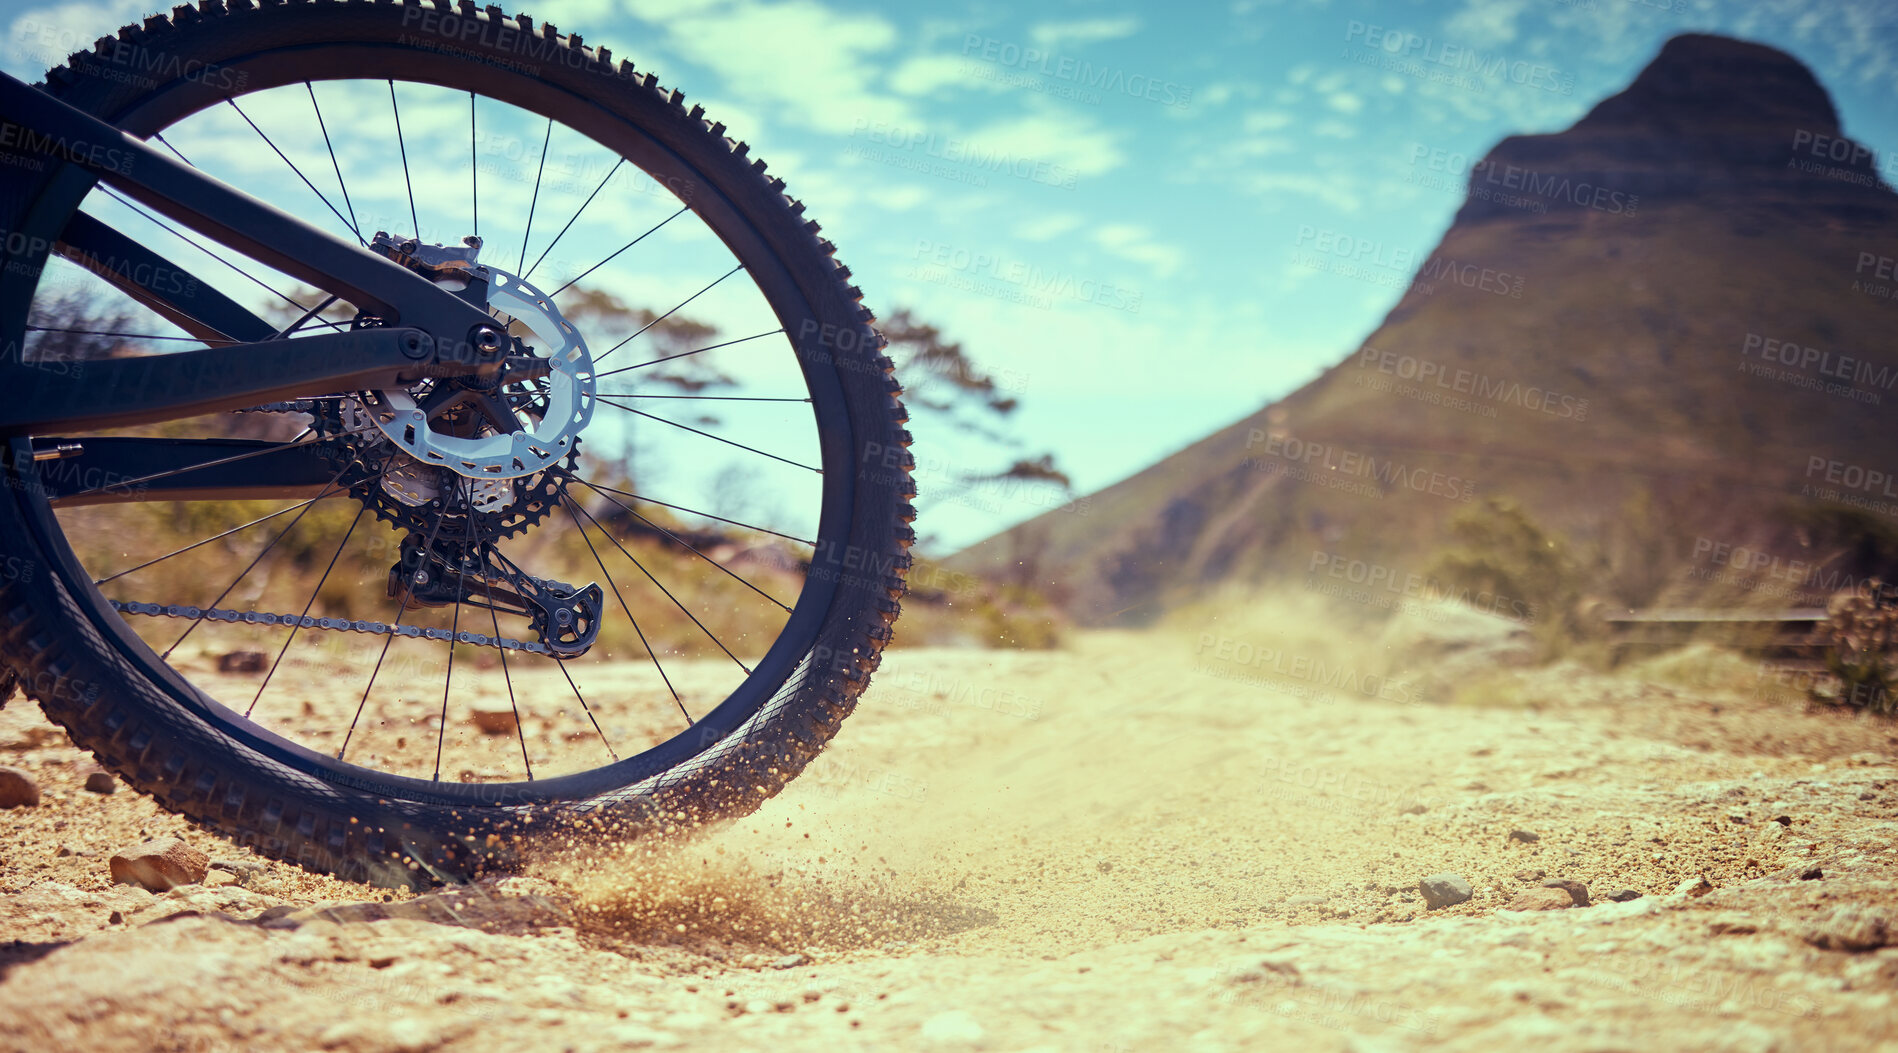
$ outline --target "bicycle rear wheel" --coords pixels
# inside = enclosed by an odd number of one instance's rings
[[[463,5],[326,3],[253,6],[209,2],[128,28],[50,73],[44,90],[237,186],[447,280],[481,266],[498,329],[532,347],[567,350],[592,364],[563,390],[559,372],[482,390],[320,391],[283,404],[89,435],[12,438],[0,546],[35,569],[0,583],[0,659],[74,740],[160,803],[267,856],[355,879],[404,884],[508,865],[536,835],[579,825],[627,835],[752,811],[816,756],[866,687],[898,612],[914,513],[900,394],[869,312],[816,226],[744,147],[648,75],[548,26]],[[277,303],[281,339],[364,322],[337,290],[288,288],[282,274],[161,217],[66,165],[6,175],[0,220],[32,247],[0,276],[0,326],[42,383],[83,383],[87,354],[154,354],[217,342],[220,332],[178,312],[151,267],[171,267],[199,304]],[[550,440],[543,458],[488,478],[442,466],[460,457],[498,471],[493,441],[516,427]],[[267,457],[290,466],[272,487],[216,489],[209,471]],[[162,468],[179,448],[225,451],[187,471]],[[248,672],[228,655],[254,651],[264,669]],[[409,411],[428,423],[405,432],[390,420]]]

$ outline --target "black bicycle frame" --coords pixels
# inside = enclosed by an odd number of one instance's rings
[[[494,322],[485,310],[373,251],[333,236],[166,155],[112,126],[0,71],[0,157],[12,171],[8,195],[31,202],[62,171],[78,168],[89,178],[216,242],[336,297],[379,320],[373,327],[293,338],[174,264],[82,211],[73,213],[55,244],[28,245],[18,254],[9,240],[6,279],[34,281],[49,252],[73,260],[198,339],[223,346],[154,356],[74,362],[26,362],[22,332],[6,334],[19,350],[0,361],[0,437],[120,427],[233,409],[300,395],[336,394],[406,385],[424,377],[465,376],[498,368],[500,363],[473,346],[468,334]],[[231,456],[227,443],[208,439],[197,450],[176,440],[61,438],[36,441],[48,458],[85,457],[88,477],[140,478],[164,462],[169,483],[110,493],[86,491],[88,500],[169,500],[210,494],[231,499],[282,495],[310,466],[284,453],[250,457],[216,469],[208,464]]]

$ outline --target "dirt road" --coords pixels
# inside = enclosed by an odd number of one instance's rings
[[[1148,633],[1079,635],[1053,653],[898,650],[830,752],[759,814],[677,846],[641,846],[543,862],[534,875],[459,892],[397,897],[249,861],[126,790],[104,797],[81,789],[88,759],[20,702],[0,714],[0,763],[28,770],[45,791],[41,805],[8,813],[0,892],[0,1047],[30,1049],[916,1049],[1892,1049],[1898,1029],[1898,777],[1894,726],[1773,698],[1736,658],[1605,676],[1562,665],[1491,678],[1480,705],[1423,698],[1427,671],[1375,672],[1375,648],[1356,653],[1364,667],[1259,657],[1259,632],[1210,624]],[[206,883],[157,896],[108,882],[105,858],[144,835],[176,833],[228,864]],[[1500,909],[1550,878],[1585,884],[1592,906],[1527,912]],[[1468,881],[1468,901],[1427,910],[1418,880],[1447,871]]]

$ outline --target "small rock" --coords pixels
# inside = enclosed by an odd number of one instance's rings
[[[1800,880],[1817,880],[1823,878],[1823,872],[1820,866],[1814,865],[1801,871],[1798,876]]]
[[[262,673],[268,668],[269,660],[265,653],[253,651],[237,651],[221,655],[218,659],[217,668],[220,673],[236,673],[247,674]]]
[[[213,860],[209,865],[209,869],[230,872],[242,878],[249,878],[262,875],[267,868],[263,862],[255,859],[234,858]]]
[[[155,892],[163,892],[178,886],[201,882],[207,873],[209,858],[205,853],[175,838],[159,838],[110,857],[110,871],[114,883],[135,884]]]
[[[1674,895],[1698,898],[1714,891],[1715,886],[1703,875],[1683,880],[1673,891]]]
[[[1743,825],[1748,823],[1748,818],[1744,813],[1735,811],[1727,813],[1727,818],[1733,823]]]
[[[202,882],[208,887],[219,887],[237,884],[240,880],[239,876],[224,870],[208,872]]]
[[[1806,941],[1820,948],[1854,952],[1871,951],[1898,943],[1898,926],[1886,915],[1871,909],[1850,906],[1837,908],[1821,918],[1804,936]]]
[[[794,953],[778,959],[771,963],[772,968],[781,970],[794,968],[806,964],[809,960],[805,955]]]
[[[1472,898],[1473,891],[1467,880],[1453,873],[1440,873],[1420,879],[1418,886],[1428,909],[1432,910],[1465,902]]]
[[[1539,834],[1530,831],[1519,829],[1510,830],[1507,840],[1512,841],[1518,841],[1526,843],[1533,843],[1537,842],[1541,839]]]
[[[1412,804],[1402,810],[1401,814],[1408,815],[1418,815],[1425,814],[1427,810],[1425,806],[1421,804]]]
[[[1112,861],[1102,860],[1097,863],[1097,871],[1103,873],[1112,872],[1113,866]]]
[[[1526,884],[1541,881],[1545,876],[1545,872],[1540,869],[1525,869],[1514,872],[1513,878]]]
[[[111,773],[101,770],[96,770],[87,775],[84,787],[87,791],[104,795],[108,795],[117,791],[117,781]]]
[[[1628,902],[1642,897],[1642,893],[1631,889],[1624,889],[1609,893],[1606,897],[1607,900],[1615,902]]]
[[[1570,895],[1575,905],[1579,907],[1586,907],[1590,905],[1590,897],[1586,886],[1580,882],[1568,879],[1549,879],[1542,882],[1543,887],[1562,889]]]
[[[950,1010],[931,1016],[921,1027],[921,1036],[930,1042],[972,1044],[981,1042],[985,1035],[984,1029],[968,1012],[960,1010]]]
[[[37,806],[41,799],[40,789],[34,779],[25,772],[12,767],[0,767],[0,808],[8,808]]]
[[[502,735],[515,733],[519,725],[517,714],[512,705],[505,705],[489,702],[476,703],[471,717],[472,723],[482,732],[489,735]]]
[[[1771,821],[1784,826],[1789,826],[1792,822],[1792,818],[1788,815],[1781,814],[1773,817]]]
[[[1523,891],[1501,909],[1511,911],[1536,911],[1573,908],[1577,903],[1565,889],[1544,887]]]

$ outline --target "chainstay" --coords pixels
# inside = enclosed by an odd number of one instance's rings
[[[302,628],[397,636],[446,641],[552,656],[553,652],[543,644],[467,631],[453,632],[448,630],[412,625],[395,625],[372,621],[199,607],[109,600],[110,605],[120,613],[159,617],[168,617],[274,626],[296,626]]]

